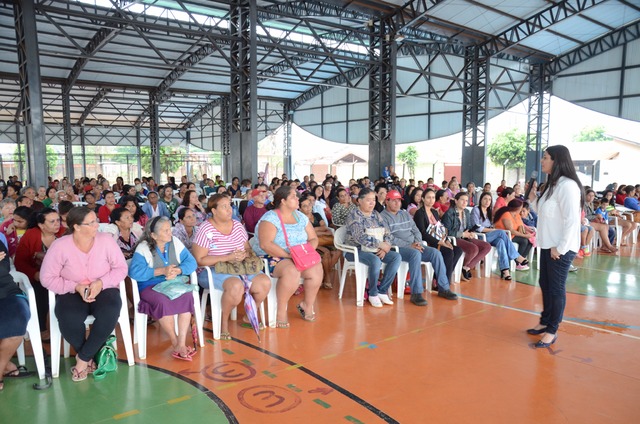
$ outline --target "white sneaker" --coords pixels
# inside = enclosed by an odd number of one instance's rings
[[[394,303],[389,297],[387,294],[383,294],[379,293],[378,296],[378,297],[383,304],[389,305],[393,305]]]
[[[369,296],[368,300],[372,306],[377,308],[381,308],[383,305],[379,297],[380,296]]]

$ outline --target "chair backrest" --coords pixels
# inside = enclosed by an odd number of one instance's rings
[[[343,226],[335,230],[334,237],[334,242],[336,246],[343,245],[345,244],[346,232],[346,227]]]

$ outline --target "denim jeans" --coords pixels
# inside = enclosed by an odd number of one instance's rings
[[[547,327],[546,332],[552,334],[557,332],[559,325],[563,318],[563,314],[566,302],[566,281],[571,263],[576,256],[575,252],[569,251],[556,260],[551,259],[550,253],[550,249],[541,249],[540,258],[540,266],[539,283],[542,291],[543,301],[543,310],[541,314],[540,324]]]
[[[379,292],[386,294],[395,278],[399,267],[402,261],[400,254],[391,249],[382,260],[372,252],[365,252],[358,248],[359,262],[368,266],[369,296],[377,296]],[[386,264],[384,275],[379,287],[379,289],[377,284],[381,269],[382,263]],[[354,256],[350,253],[346,253],[345,258],[350,261],[354,261]]]
[[[502,271],[510,268],[509,261],[516,259],[520,256],[517,250],[514,246],[506,231],[502,230],[496,230],[485,233],[486,237],[486,241],[496,248],[498,256],[498,261],[499,269]]]

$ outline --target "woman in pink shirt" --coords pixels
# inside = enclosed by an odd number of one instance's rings
[[[58,319],[62,335],[76,350],[76,364],[72,369],[72,380],[77,382],[86,379],[88,374],[96,369],[93,358],[114,329],[120,315],[121,303],[119,284],[127,274],[127,265],[120,249],[110,234],[98,232],[99,223],[96,214],[85,207],[72,208],[67,217],[69,235],[64,236],[52,243],[42,263],[40,277],[42,285],[56,294],[55,314]],[[85,327],[84,322],[88,315],[93,315],[95,319],[88,337],[85,336]]]

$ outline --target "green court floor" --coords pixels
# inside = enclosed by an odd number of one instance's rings
[[[66,375],[74,359],[61,360],[61,375],[48,390],[34,391],[31,387],[38,378],[5,379],[5,388],[0,394],[0,423],[41,424],[49,423],[62,424],[117,423],[186,423],[191,422],[222,423],[235,422],[232,413],[228,418],[216,403],[217,398],[207,389],[182,380],[180,376],[167,371],[153,369],[144,365],[138,365],[131,367],[121,363],[116,373],[111,373],[103,380],[97,382],[90,376],[86,381],[75,383]],[[27,358],[27,367],[32,370],[36,369],[33,358]]]
[[[570,273],[567,282],[567,292],[592,296],[633,300],[640,300],[640,279],[638,275],[640,270],[640,265],[637,257],[618,256],[601,254],[574,261],[574,265],[578,267],[578,271]],[[535,260],[529,271],[516,273],[516,281],[526,284],[538,285],[538,269],[537,271]]]

